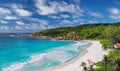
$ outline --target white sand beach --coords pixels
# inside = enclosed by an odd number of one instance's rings
[[[57,66],[49,69],[44,71],[83,71],[83,67],[79,65],[81,65],[81,62],[85,61],[83,62],[87,63],[87,67],[88,65],[89,67],[88,60],[89,59],[95,62],[95,63],[102,60],[103,59],[103,55],[107,55],[108,54],[108,50],[106,51],[105,52],[102,48],[102,46],[99,41],[89,41],[92,43],[87,49],[86,48],[84,52],[72,60]]]

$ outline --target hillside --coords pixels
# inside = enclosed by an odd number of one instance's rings
[[[33,36],[39,37],[43,36],[49,38],[58,38],[59,37],[60,38],[65,37],[65,38],[69,36],[69,39],[73,39],[74,37],[78,37],[78,35],[80,39],[82,36],[82,39],[105,39],[106,37],[105,32],[106,34],[107,30],[106,32],[107,28],[112,27],[116,27],[116,28],[120,27],[120,23],[99,23],[97,24],[85,24],[73,27],[63,27],[52,29],[44,30],[39,32],[33,33]]]

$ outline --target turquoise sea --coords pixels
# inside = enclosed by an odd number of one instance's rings
[[[88,42],[81,42],[65,41],[58,41],[46,39],[47,40],[43,39],[32,38],[24,37],[9,37],[8,34],[0,34],[0,71],[39,71],[37,70],[42,71],[44,69],[48,68],[53,67],[60,64],[68,61],[72,59],[78,55],[80,51],[81,53],[85,47],[86,46],[90,43]]]

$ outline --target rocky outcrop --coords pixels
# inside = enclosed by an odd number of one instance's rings
[[[60,36],[53,39],[60,40],[82,40],[84,38],[80,36],[76,36],[76,33],[74,32],[70,32],[72,33],[69,33],[65,36]]]
[[[65,36],[62,36],[54,37],[41,35],[37,36],[31,35],[33,34],[27,35],[30,37],[43,39],[49,39],[62,40],[76,40],[76,41],[78,40],[82,40],[84,38],[80,36],[76,36],[76,33],[75,32],[71,32],[69,33]]]

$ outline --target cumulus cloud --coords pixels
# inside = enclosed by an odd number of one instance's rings
[[[2,7],[0,7],[0,18],[1,20],[5,18],[4,17],[11,14],[12,13],[10,9]]]
[[[84,11],[82,9],[81,10],[79,6],[73,4],[69,4],[63,1],[59,2],[55,1],[51,2],[49,2],[46,0],[36,0],[36,4],[35,5],[39,14],[41,15],[45,15],[56,14],[60,12],[64,12],[75,13],[79,13],[79,14]]]
[[[12,7],[13,9],[17,15],[25,17],[26,16],[31,16],[32,14],[30,11],[23,9],[21,5],[19,5],[13,4]]]
[[[6,16],[5,19],[8,20],[16,20],[18,18],[15,16]]]
[[[24,25],[26,24],[21,21],[16,21],[16,24],[20,25]]]
[[[0,23],[5,24],[9,22],[2,20],[1,21],[0,19]]]
[[[9,9],[0,7],[0,15],[7,14],[11,14],[10,10]]]
[[[8,30],[10,28],[7,26],[0,26],[0,29],[3,30]]]
[[[48,25],[50,23],[46,20],[39,20],[38,22],[43,25]]]
[[[32,13],[26,10],[22,9],[17,9],[15,10],[18,15],[23,16],[31,16],[32,14]]]
[[[59,15],[63,18],[69,18],[71,16],[64,14]]]
[[[53,15],[49,16],[50,18],[55,19],[61,19],[70,18],[70,16],[66,14],[61,14],[59,15]]]
[[[17,30],[21,30],[23,28],[20,26],[15,26],[14,28]]]
[[[62,24],[71,24],[71,21],[69,20],[65,20],[65,18],[62,22],[64,23]]]
[[[56,19],[60,19],[60,16],[53,15],[48,17],[51,17],[49,18]]]
[[[114,15],[116,15],[120,14],[120,10],[118,8],[112,7],[114,8],[109,8],[109,12]]]
[[[64,19],[61,21],[59,21],[59,24],[66,25],[71,25],[77,23],[83,22],[85,20],[81,19],[74,19],[70,20]]]
[[[98,23],[98,21],[96,20],[90,20],[89,23]]]
[[[108,10],[110,14],[109,17],[112,19],[119,20],[120,18],[120,9],[113,7],[111,8],[108,9]]]
[[[108,16],[112,19],[117,20],[119,20],[120,19],[120,15],[117,16],[113,15]]]
[[[19,19],[23,17],[28,17],[32,15],[32,13],[30,11],[26,10],[21,6],[23,5],[17,4],[19,5],[15,4],[11,4],[10,6],[0,7],[0,19],[3,20],[17,20],[19,17]]]
[[[100,13],[98,12],[90,12],[90,15],[94,17],[100,18],[104,16]]]
[[[22,21],[16,21],[16,25],[14,25],[14,29],[15,29],[19,32],[24,32],[25,31],[30,32],[34,31],[43,30],[50,28],[49,26],[51,25],[47,23],[49,22],[45,20],[39,20],[39,22],[37,18],[37,22],[33,23],[34,22],[27,24],[26,24]]]
[[[44,25],[39,23],[40,24],[33,23],[32,24],[24,26],[23,27],[27,30],[43,30],[48,28]]]

